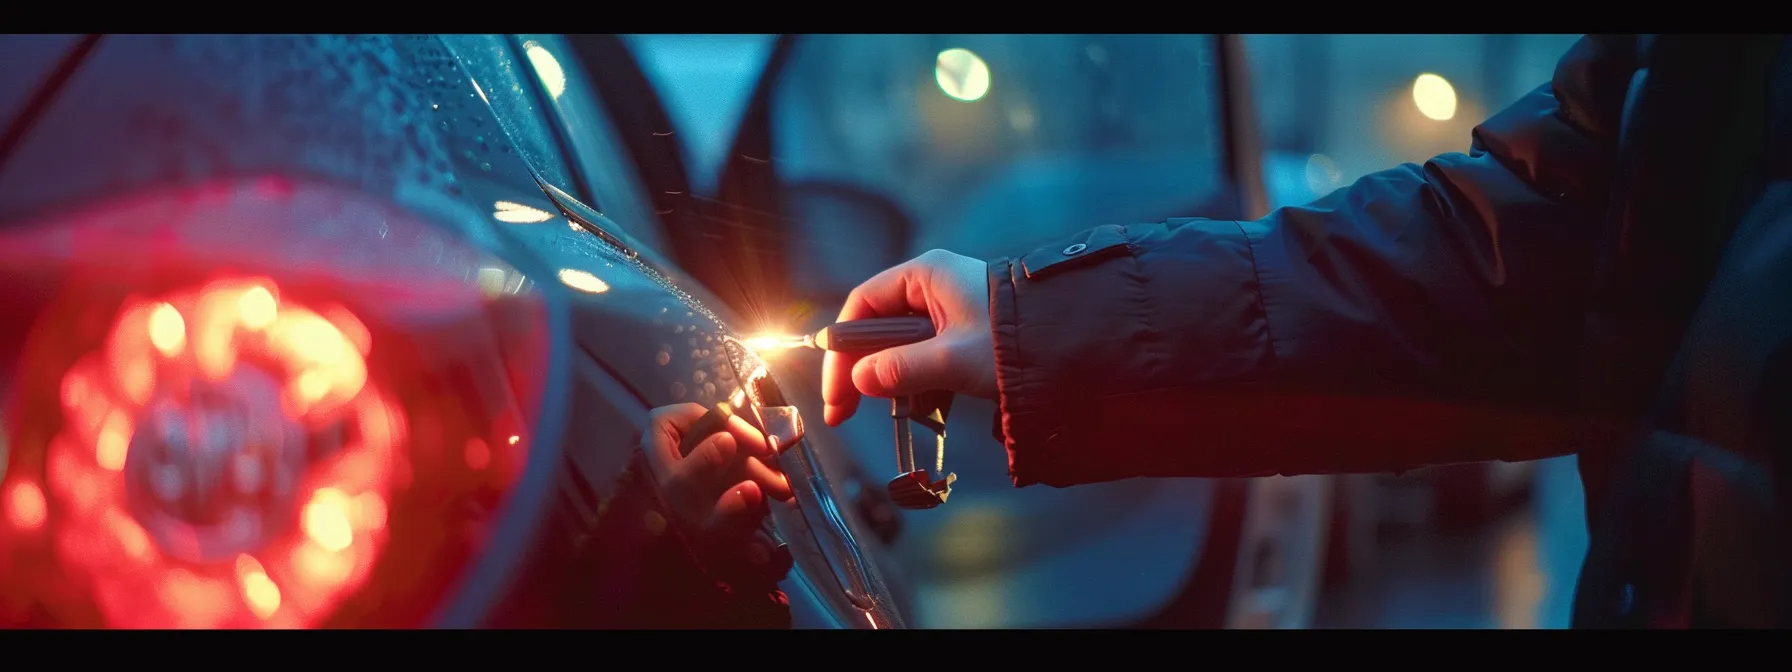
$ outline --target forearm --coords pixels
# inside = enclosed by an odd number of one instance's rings
[[[1575,118],[1616,118],[1581,108],[1610,105],[1606,74],[1563,101],[1543,89],[1477,128],[1475,150],[1374,174],[1307,207],[1287,208],[1254,222],[1184,220],[1155,225],[1107,226],[990,267],[990,295],[1004,434],[1015,482],[1061,485],[1138,476],[1210,476],[1389,471],[1447,462],[1541,457],[1570,451],[1591,430],[1576,413],[1574,385],[1585,295],[1611,158],[1610,125],[1588,129]]]

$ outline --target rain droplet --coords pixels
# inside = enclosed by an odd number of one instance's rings
[[[693,382],[701,384],[705,382],[708,376],[707,372],[702,370],[698,370],[693,373]]]
[[[492,167],[490,163],[482,162],[480,165],[480,169],[487,172],[491,171]]]
[[[703,386],[705,395],[711,397],[715,396],[717,390],[716,385],[712,382],[706,382]]]
[[[661,366],[665,366],[669,364],[671,356],[669,351],[665,350],[661,350],[656,355],[655,362]]]
[[[673,382],[671,385],[671,393],[674,399],[682,401],[685,398],[687,391],[683,383],[679,382]]]

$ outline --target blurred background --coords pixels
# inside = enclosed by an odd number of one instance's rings
[[[812,226],[799,239],[816,262],[798,282],[811,296],[839,296],[868,273],[934,246],[985,257],[1013,253],[1092,225],[1226,212],[1220,102],[1207,36],[891,36],[806,37],[774,87],[774,154],[791,208]],[[1323,494],[1315,592],[1297,627],[1564,628],[1585,538],[1581,496],[1572,458],[1527,464],[1464,465],[1393,476],[1346,476],[1327,481]],[[1271,207],[1303,203],[1379,169],[1469,147],[1470,129],[1489,114],[1548,80],[1555,62],[1576,35],[1245,35],[1243,45],[1262,150],[1263,180]],[[1156,606],[1182,576],[1203,522],[1204,488],[1179,482],[1102,484],[1075,497],[1045,488],[1007,489],[999,451],[979,448],[960,469],[962,488],[982,481],[999,487],[967,493],[959,514],[917,534],[950,542],[905,551],[916,564],[953,579],[924,589],[922,624],[943,627],[1037,626],[1068,577],[1107,572],[1097,587],[1065,599],[1094,621],[1136,619]],[[696,194],[715,194],[738,126],[775,43],[770,35],[640,35],[628,40],[679,129]],[[1053,541],[996,543],[1019,518],[1055,521]],[[887,461],[887,419],[871,418],[861,429],[869,460]],[[959,436],[987,434],[987,407],[957,410]],[[1093,515],[1090,502],[1107,502],[1128,516]],[[880,217],[901,223],[881,228],[843,225]],[[1021,555],[1057,558],[1049,562],[1002,564]]]

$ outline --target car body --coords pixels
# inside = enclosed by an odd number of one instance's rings
[[[763,197],[737,166],[724,181],[732,199],[718,215],[683,189],[675,133],[622,40],[613,36],[502,35],[374,36],[79,36],[4,37],[8,70],[1,80],[0,249],[12,293],[5,322],[6,459],[0,620],[13,625],[110,627],[535,626],[574,622],[581,605],[551,598],[572,572],[566,551],[603,507],[654,407],[740,398],[749,378],[773,380],[811,416],[818,412],[813,367],[740,355],[735,338],[765,321],[741,295],[742,258],[720,253],[703,217],[750,225],[740,209]],[[797,627],[889,628],[922,625],[922,568],[899,545],[941,534],[921,522],[942,510],[892,517],[882,484],[892,468],[853,444],[889,441],[810,423],[804,443],[780,460],[798,490],[796,506],[774,506],[772,520],[796,562],[785,585]],[[1196,602],[1160,625],[1298,624],[1302,608],[1253,606],[1308,579],[1271,579],[1262,549],[1317,532],[1282,533],[1289,512],[1312,514],[1302,486],[1227,484],[1189,488],[1170,502],[1185,509],[1212,493],[1162,575],[1174,577],[1164,598]],[[231,518],[195,518],[221,477],[238,486],[260,473],[284,474],[272,491],[231,495]],[[261,442],[220,442],[199,428],[220,418],[260,418]],[[229,361],[263,362],[290,381],[212,363],[212,342],[263,344]],[[341,367],[275,336],[304,328],[324,331]],[[223,410],[187,408],[163,398],[168,388],[228,401]],[[1096,525],[1129,517],[1124,509],[1082,507]],[[203,328],[236,309],[222,342]],[[164,339],[170,310],[191,338]],[[734,155],[755,158],[749,125]],[[1295,491],[1293,509],[1264,495]],[[170,469],[204,463],[183,480]]]

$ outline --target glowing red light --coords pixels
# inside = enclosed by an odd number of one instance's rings
[[[347,309],[330,305],[321,313],[281,298],[275,283],[265,279],[228,279],[147,301],[130,301],[120,310],[101,350],[79,359],[60,380],[65,427],[49,444],[46,467],[48,492],[23,479],[7,486],[4,501],[7,522],[21,530],[44,528],[51,510],[59,512],[51,533],[59,561],[89,576],[96,603],[111,628],[231,628],[316,626],[367,580],[372,564],[383,551],[394,475],[403,468],[404,423],[401,413],[368,378],[365,357],[373,345],[366,329]],[[133,516],[126,494],[134,441],[156,410],[179,406],[193,385],[224,380],[246,368],[277,381],[282,414],[304,428],[339,422],[356,430],[333,456],[311,464],[301,476],[293,529],[231,559],[204,565],[172,557],[199,545],[195,539],[155,537]]]
[[[7,519],[13,527],[21,531],[34,531],[42,527],[47,519],[47,505],[44,494],[36,484],[21,480],[7,489],[5,501]]]
[[[489,465],[491,457],[490,449],[484,441],[477,438],[469,439],[464,449],[464,458],[470,469],[481,470]]]

